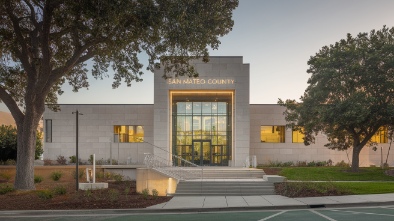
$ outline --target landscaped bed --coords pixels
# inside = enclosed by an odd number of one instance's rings
[[[285,183],[280,183],[275,185],[276,193],[284,196],[293,197],[304,197],[327,196],[349,195],[366,194],[371,194],[394,193],[394,169],[383,169],[376,167],[360,168],[359,172],[351,172],[349,167],[283,167],[281,168],[263,167],[264,171],[268,174],[272,175],[277,174],[285,177],[290,181]]]
[[[136,193],[136,185],[135,181],[119,181],[123,177],[110,174],[98,174],[99,180],[104,181],[110,180],[108,189],[79,191],[75,189],[76,181],[74,178],[75,174],[75,170],[69,170],[49,169],[36,172],[36,181],[42,180],[36,184],[36,190],[30,191],[22,191],[12,190],[12,185],[14,177],[14,169],[0,167],[0,210],[52,210],[75,209],[111,209],[134,208],[143,208],[165,202],[171,199],[171,197],[152,196],[152,192],[142,194]],[[60,172],[60,179],[54,181],[58,176]],[[84,182],[82,177],[80,177],[80,182]]]
[[[49,166],[40,168],[36,173],[36,190],[32,191],[16,191],[12,189],[12,185],[15,173],[14,167],[3,167],[0,167],[0,210],[45,210],[82,209],[111,209],[134,208],[143,208],[168,201],[172,197],[166,197],[152,196],[152,190],[148,193],[142,194],[136,193],[136,185],[135,181],[122,181],[122,176],[99,172],[97,176],[99,181],[109,181],[109,189],[80,191],[75,191],[75,169],[70,167],[66,168]],[[360,172],[356,173],[349,172],[349,168],[333,167],[288,167],[280,168],[264,167],[265,174],[274,175],[283,175],[296,182],[281,183],[276,185],[276,193],[290,197],[304,197],[361,194],[394,193],[394,183],[393,170],[388,170],[377,168],[360,168]],[[80,181],[83,182],[84,177],[80,176]],[[322,182],[310,182],[312,181],[324,181]]]

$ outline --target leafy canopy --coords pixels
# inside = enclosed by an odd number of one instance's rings
[[[138,54],[143,52],[147,54],[149,58],[147,69],[151,71],[157,66],[157,62],[160,58],[165,71],[164,78],[173,77],[168,73],[173,70],[176,76],[197,76],[194,68],[188,64],[188,60],[202,57],[206,62],[208,58],[208,48],[217,49],[220,43],[219,38],[229,32],[233,27],[232,12],[238,5],[238,0],[222,0],[218,1],[204,0],[81,0],[74,1],[54,0],[44,1],[28,0],[0,0],[0,54],[2,58],[0,62],[0,97],[9,107],[12,99],[20,105],[25,105],[26,95],[31,90],[39,91],[46,96],[46,103],[56,103],[57,95],[63,93],[60,86],[67,81],[72,85],[74,91],[89,86],[87,75],[89,71],[86,67],[86,61],[92,60],[94,64],[91,73],[97,80],[108,76],[107,72],[110,67],[115,70],[112,87],[117,88],[123,80],[129,87],[132,81],[142,81],[142,65],[137,58]],[[32,81],[36,84],[31,84],[32,88],[28,86]]]
[[[394,122],[394,28],[388,28],[384,26],[380,31],[373,30],[368,33],[361,33],[354,37],[348,34],[346,39],[341,40],[330,46],[325,46],[308,61],[309,68],[307,72],[312,74],[308,81],[308,86],[301,98],[300,104],[294,100],[283,101],[279,99],[279,103],[287,108],[285,112],[286,120],[297,130],[302,130],[306,135],[304,139],[306,145],[314,142],[314,136],[319,132],[324,132],[327,136],[329,143],[325,145],[332,149],[343,150],[353,146],[358,151],[367,144],[371,142],[371,138],[382,126],[389,126],[390,130]]]

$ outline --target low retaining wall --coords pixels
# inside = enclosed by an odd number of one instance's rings
[[[144,189],[148,189],[150,194],[151,194],[153,189],[157,190],[159,194],[159,196],[165,196],[169,194],[174,194],[177,186],[178,180],[169,177],[147,168],[137,168],[136,173],[136,191],[141,193]]]

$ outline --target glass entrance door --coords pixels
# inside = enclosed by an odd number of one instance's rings
[[[211,152],[211,141],[209,140],[193,140],[193,163],[203,166],[210,166],[211,164],[212,159]]]

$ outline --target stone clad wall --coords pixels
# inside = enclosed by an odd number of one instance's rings
[[[342,161],[349,162],[348,158],[352,160],[352,150],[344,151],[331,150],[324,146],[328,141],[324,134],[317,134],[315,144],[313,144],[306,146],[302,143],[292,143],[292,130],[286,128],[285,143],[267,143],[261,142],[260,135],[260,126],[271,125],[277,126],[286,125],[286,122],[283,113],[285,108],[275,104],[266,104],[260,105],[258,104],[254,105],[250,105],[251,120],[250,127],[251,132],[250,139],[250,149],[251,155],[256,155],[258,164],[266,164],[270,161],[277,161],[284,162],[291,161],[295,162],[300,161],[305,161],[309,162],[314,161],[326,161],[330,159],[335,163]],[[379,166],[381,161],[380,147],[378,151],[373,151],[372,148],[365,146],[360,154],[360,166],[367,166],[374,165]],[[385,161],[389,144],[378,144],[383,147],[384,161]],[[389,165],[394,165],[394,154],[391,154],[388,161]]]
[[[249,64],[244,64],[241,56],[218,57],[210,57],[208,64],[198,60],[192,62],[199,74],[199,78],[188,78],[186,77],[166,80],[162,78],[163,74],[163,70],[159,69],[155,71],[154,102],[154,141],[155,145],[166,150],[163,151],[157,148],[154,149],[154,154],[164,158],[169,159],[169,154],[166,152],[172,152],[171,137],[171,126],[170,91],[179,90],[228,90],[235,91],[233,110],[233,139],[232,143],[233,153],[233,166],[244,166],[245,161],[249,154],[250,121],[249,116]]]
[[[68,160],[70,156],[75,155],[76,139],[76,115],[71,113],[77,110],[84,115],[79,115],[79,158],[83,161],[87,161],[91,154],[96,154],[96,160],[102,159],[106,160],[110,158],[110,152],[112,146],[112,159],[118,160],[118,149],[119,151],[119,161],[123,164],[127,163],[128,156],[133,164],[142,164],[145,152],[152,152],[152,146],[146,143],[114,143],[114,125],[142,125],[144,128],[144,139],[146,142],[153,143],[153,105],[93,105],[85,104],[83,105],[60,105],[61,111],[57,112],[53,112],[47,108],[44,114],[44,133],[45,131],[45,119],[52,119],[52,143],[44,142],[44,159],[50,159],[55,160],[57,156],[62,155]]]

